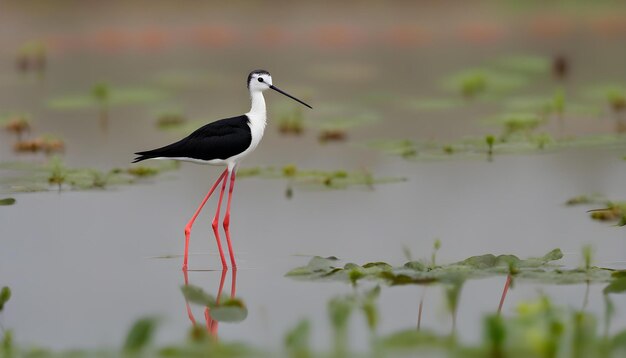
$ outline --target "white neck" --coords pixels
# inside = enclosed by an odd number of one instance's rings
[[[250,93],[251,99],[251,108],[249,112],[249,113],[258,114],[265,114],[266,112],[266,106],[265,102],[264,97],[261,91],[253,91]]]

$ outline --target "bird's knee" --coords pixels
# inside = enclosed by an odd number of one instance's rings
[[[218,222],[217,218],[213,220],[212,225],[213,230],[216,231],[218,230],[218,226],[219,222]]]
[[[230,225],[230,218],[231,217],[227,216],[224,218],[223,225],[224,230],[228,230]]]
[[[185,236],[187,237],[189,236],[191,232],[191,228],[190,227],[186,227],[184,231]]]

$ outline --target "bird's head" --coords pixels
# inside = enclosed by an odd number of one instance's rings
[[[272,78],[269,72],[264,70],[254,70],[248,75],[247,86],[251,92],[258,91],[264,91],[270,88],[272,84]]]
[[[285,92],[274,86],[272,81],[272,77],[268,71],[262,70],[253,70],[248,76],[247,82],[247,86],[251,93],[262,92],[268,89],[271,89],[280,93],[312,109],[312,107],[301,100]]]

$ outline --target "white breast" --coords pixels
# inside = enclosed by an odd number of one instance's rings
[[[260,142],[263,136],[266,124],[266,119],[267,117],[265,112],[261,112],[253,113],[245,113],[249,120],[248,124],[250,128],[252,137],[250,145],[246,150],[238,154],[227,159],[226,162],[229,168],[230,169],[234,168],[238,163],[242,159],[256,149]]]

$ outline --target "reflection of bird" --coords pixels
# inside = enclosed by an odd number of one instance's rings
[[[217,338],[218,328],[218,321],[212,318],[210,308],[206,306],[204,313],[208,333]],[[223,270],[221,274],[219,286],[218,291],[216,298],[216,305],[220,302],[226,276],[226,270]],[[231,278],[231,286],[230,297],[232,298],[236,297],[236,288],[237,270],[233,270]],[[185,299],[187,314],[191,322],[195,327],[196,321],[191,309],[188,299]],[[187,272],[185,269],[184,274],[184,278],[185,286],[189,286],[189,281]]]
[[[272,84],[272,78],[268,71],[262,70],[255,70],[248,75],[247,84],[251,98],[251,108],[249,112],[243,115],[219,120],[208,124],[198,129],[188,136],[179,141],[157,149],[134,153],[139,156],[132,162],[137,162],[148,159],[169,159],[192,162],[200,164],[223,165],[227,167],[214,184],[185,228],[185,245],[183,270],[187,270],[188,264],[188,258],[189,238],[192,226],[199,213],[220,182],[222,183],[217,209],[212,225],[221,259],[223,269],[227,268],[219,234],[219,218],[221,204],[227,181],[230,176],[230,184],[226,212],[223,223],[231,261],[232,267],[237,268],[232,248],[229,229],[231,200],[235,179],[235,174],[239,161],[254,150],[262,138],[266,124],[266,106],[262,92],[268,89],[272,89],[297,101],[310,108],[311,106],[281,90]]]

